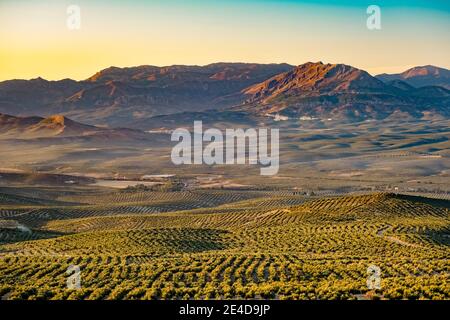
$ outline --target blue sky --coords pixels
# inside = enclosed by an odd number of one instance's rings
[[[450,1],[425,1],[421,0],[405,1],[357,1],[315,0],[305,1],[283,0],[279,1],[267,0],[208,0],[121,1],[115,0],[0,0],[0,79],[44,77],[50,79],[70,78],[85,79],[100,69],[112,66],[195,64],[201,65],[219,61],[302,64],[307,61],[322,61],[332,63],[346,63],[367,70],[373,74],[385,72],[399,72],[416,65],[432,64],[450,68]],[[366,26],[367,15],[366,9],[371,3],[381,7],[381,30],[368,30]],[[66,9],[69,4],[77,4],[81,10],[81,30],[68,30]]]

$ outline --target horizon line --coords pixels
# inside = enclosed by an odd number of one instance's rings
[[[398,74],[413,68],[430,67],[445,69],[449,70],[447,67],[431,64],[408,65],[403,67],[397,66],[400,71],[394,72],[386,72],[376,73],[368,71],[365,69],[341,62],[335,63],[325,63],[321,60],[315,61],[317,62],[309,61],[298,64],[293,64],[286,62],[276,62],[270,63],[237,61],[233,62],[229,61],[220,61],[203,64],[180,64],[178,63],[166,65],[150,64],[129,65],[123,66],[113,65],[106,67],[97,69],[97,71],[92,72],[90,77],[84,78],[69,77],[59,78],[47,78],[44,76],[38,75],[34,77],[26,78],[16,78],[0,79],[0,82],[11,81],[28,81],[41,79],[49,82],[54,81],[72,80],[78,82],[87,81],[91,77],[100,72],[112,68],[125,69],[129,68],[150,67],[164,68],[177,66],[194,67],[205,67],[217,64],[245,64],[252,65],[250,64],[259,65],[287,65],[295,67],[308,63],[318,63],[336,65],[340,64],[347,65],[366,72],[370,75],[374,77],[378,75],[391,74]],[[384,67],[376,67],[380,69]]]

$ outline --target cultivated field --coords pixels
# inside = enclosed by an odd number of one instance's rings
[[[340,196],[306,195],[289,191],[199,190],[172,192],[138,191],[130,192],[78,187],[66,188],[64,193],[50,188],[29,188],[19,194],[15,188],[3,188],[0,197],[0,295],[3,299],[226,299],[234,298],[268,299],[450,299],[450,238],[450,201],[386,193],[372,193]],[[81,290],[66,289],[67,270],[70,265],[79,265],[81,272]],[[368,269],[372,264],[381,268],[381,290],[371,290],[367,287]]]

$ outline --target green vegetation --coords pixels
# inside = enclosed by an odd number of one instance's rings
[[[132,192],[62,195],[46,206],[11,208],[11,203],[0,205],[0,296],[6,299],[225,299],[237,298],[260,299],[355,299],[373,296],[385,299],[450,299],[450,280],[450,215],[445,201],[390,194],[371,194],[323,198],[280,192],[214,190],[170,192],[142,191]],[[82,290],[66,290],[66,270],[71,263],[81,267]],[[366,287],[368,265],[381,267],[381,289],[374,292]],[[33,228],[30,235],[13,228],[13,222]],[[66,206],[59,203],[75,203]]]
[[[185,188],[185,184],[181,181],[171,179],[163,183],[159,183],[152,185],[139,184],[135,186],[129,186],[126,188],[121,191],[127,193],[154,191],[165,192],[172,192],[181,191]]]

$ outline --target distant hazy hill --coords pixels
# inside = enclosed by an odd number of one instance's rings
[[[450,117],[450,91],[445,88],[449,70],[433,67],[417,67],[399,75],[382,75],[374,77],[364,71],[348,65],[315,63],[310,62],[296,67],[285,64],[218,63],[205,66],[174,66],[166,67],[144,66],[125,68],[112,67],[101,71],[84,81],[79,82],[68,79],[57,81],[47,81],[41,78],[30,80],[13,80],[0,82],[0,112],[20,116],[61,114],[82,123],[147,129],[157,127],[157,117],[164,116],[166,122],[176,126],[178,119],[187,120],[200,114],[212,121],[217,118],[223,123],[247,116],[274,116],[278,114],[295,118],[305,117],[309,118],[358,120],[369,119],[381,119],[393,116],[420,118],[433,116]],[[213,109],[222,110],[212,115]],[[235,116],[236,111],[241,112]]]
[[[440,86],[445,88],[450,89],[450,70],[429,65],[423,66],[416,67],[409,69],[402,73],[398,74],[382,74],[375,76],[381,80],[387,82],[394,80],[402,80],[411,85],[416,87],[431,86]]]
[[[121,138],[130,139],[143,138],[146,134],[137,130],[125,129],[113,129],[101,128],[89,125],[82,124],[71,120],[61,115],[53,115],[47,118],[35,117],[18,117],[2,114],[0,114],[0,139],[32,139],[39,138],[62,137],[85,137],[101,139],[108,138]]]

